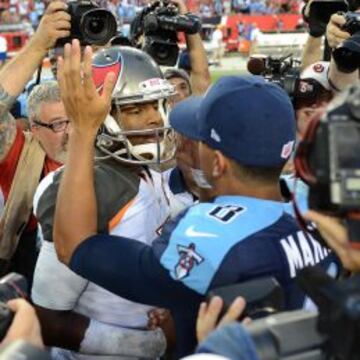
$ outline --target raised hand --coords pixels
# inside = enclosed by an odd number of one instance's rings
[[[58,80],[61,92],[61,96],[67,113],[72,123],[73,131],[77,131],[83,134],[88,133],[95,136],[98,129],[103,122],[110,111],[112,91],[115,83],[115,74],[109,73],[106,77],[101,95],[97,90],[92,79],[92,68],[91,64],[93,53],[90,45],[85,48],[83,59],[83,64],[81,64],[81,52],[79,40],[73,40],[71,44],[66,44],[64,51],[64,58],[59,58],[58,63]]]

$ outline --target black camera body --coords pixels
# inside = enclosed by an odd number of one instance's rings
[[[79,40],[82,46],[91,45],[105,45],[117,34],[117,21],[113,14],[109,11],[98,6],[90,1],[84,0],[79,1],[70,1],[68,4],[68,12],[71,17],[71,25],[70,36],[66,38],[62,38],[57,41],[55,47],[62,47],[67,43],[71,42],[71,40],[75,38]]]
[[[252,57],[249,61],[247,67],[249,72],[254,75],[258,75],[263,76],[265,80],[273,83],[278,85],[285,90],[291,99],[293,100],[298,88],[300,76],[300,67],[298,63],[293,59],[291,54],[284,57],[273,57],[269,56],[265,57]]]
[[[241,320],[246,317],[253,319],[261,318],[281,311],[284,307],[284,296],[282,288],[276,279],[272,277],[265,277],[267,278],[262,278],[250,280],[243,283],[234,284],[221,287],[210,290],[207,294],[207,300],[210,301],[214,296],[218,296],[222,298],[224,304],[221,316],[225,314],[233,302],[238,296],[242,296],[246,301],[246,306],[239,320]]]
[[[342,72],[346,73],[350,73],[355,71],[360,68],[360,13],[354,12],[347,12],[343,14],[346,20],[346,22],[342,27],[343,30],[348,32],[352,35],[350,39],[346,40],[338,47],[333,51],[333,57],[337,65],[338,69]]]
[[[140,35],[144,35],[143,43],[140,47],[152,57],[159,65],[174,66],[178,60],[179,49],[177,44],[178,40],[177,33],[182,32],[189,34],[194,34],[200,31],[201,27],[201,23],[198,17],[192,14],[180,15],[177,9],[171,4],[165,1],[162,2],[158,1],[144,9],[134,20],[132,24],[131,35],[132,40],[135,45]]]
[[[360,278],[359,274],[347,280],[337,281],[316,267],[310,267],[301,271],[298,278],[300,285],[318,307],[319,313],[301,310],[280,313],[266,318],[254,321],[245,327],[255,346],[257,358],[263,360],[358,360],[360,356]]]
[[[340,12],[344,12],[348,10],[348,4],[343,0],[315,0],[310,4],[309,15],[309,21],[317,25],[317,26],[325,31],[327,25],[330,19],[331,15]]]
[[[343,30],[348,32],[352,35],[360,31],[360,13],[354,12],[346,12],[344,15],[346,22],[342,27]]]

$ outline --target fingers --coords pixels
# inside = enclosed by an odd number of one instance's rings
[[[105,79],[104,83],[102,96],[110,106],[112,92],[114,88],[115,84],[115,74],[111,72],[112,73],[108,73]]]
[[[45,14],[52,14],[58,11],[62,11],[60,10],[66,11],[68,7],[67,4],[61,1],[52,1],[48,6],[45,12]]]
[[[213,329],[215,326],[217,322],[223,306],[223,300],[218,296],[214,296],[216,297],[213,297],[208,305],[205,304],[206,306],[205,310],[202,310],[203,315],[203,319],[205,323],[209,328]],[[199,313],[200,315],[200,310]]]
[[[333,15],[332,15],[331,19],[327,27],[327,37],[329,44],[332,48],[336,48],[340,43],[348,39],[351,35],[347,32],[342,30],[342,27],[346,22],[345,18],[341,15],[335,14]]]
[[[344,226],[339,219],[335,218],[312,211],[308,211],[305,215],[305,218],[315,223],[322,236],[331,249],[332,248],[340,258],[342,263],[344,267],[350,270],[353,270],[353,261],[350,259],[349,254],[351,255],[352,250],[349,243],[348,239],[347,230]]]
[[[339,26],[339,27],[343,26],[346,22],[346,20],[344,16],[337,14],[333,14],[331,17],[330,21]]]
[[[219,325],[224,325],[233,321],[235,321],[240,317],[244,310],[246,305],[245,299],[241,297],[237,297],[231,305],[230,307],[220,322]]]
[[[66,85],[64,75],[64,61],[63,57],[58,57],[57,62],[57,80],[59,84],[61,94],[62,96],[65,92],[66,94]],[[64,50],[65,52],[65,49]]]
[[[84,53],[83,64],[83,80],[84,88],[86,95],[86,96],[90,97],[96,90],[92,77],[92,58],[93,54],[92,49],[90,46],[86,46]]]
[[[80,73],[81,65],[81,51],[80,44],[79,40],[75,39],[72,42],[69,61],[69,76],[68,78],[70,87],[72,90],[75,96],[76,96],[82,91],[81,80],[81,71]]]
[[[13,312],[18,313],[29,312],[35,315],[35,313],[33,309],[27,301],[23,299],[14,299],[7,302],[7,305]]]
[[[340,244],[346,244],[348,241],[347,236],[347,232],[346,228],[342,225],[340,220],[336,218],[321,214],[317,212],[309,210],[305,215],[305,218],[315,223],[320,231],[326,236],[325,240],[329,238],[330,240],[335,241]]]

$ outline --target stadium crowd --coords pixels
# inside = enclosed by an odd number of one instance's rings
[[[229,2],[218,0],[187,0],[187,6],[191,11],[205,18],[223,14],[231,11],[237,13],[239,12],[247,14],[268,14],[291,13],[299,13],[301,8],[302,1],[298,0],[285,1],[281,0],[235,0]],[[43,14],[45,9],[50,1],[48,0],[3,0],[0,3],[0,24],[9,24],[20,23],[26,21],[30,22],[35,28],[38,24],[40,19]],[[110,10],[117,16],[119,23],[129,22],[134,18],[136,13],[150,2],[147,0],[98,0],[97,4]]]
[[[359,64],[342,63],[336,55],[342,46],[351,46],[359,39],[342,28],[346,20],[342,14],[333,14],[321,30],[308,17],[308,7],[304,12],[304,20],[309,22],[308,40],[304,49],[301,67],[291,89],[276,78],[251,75],[224,76],[212,84],[207,57],[199,32],[185,34],[189,66],[185,69],[175,66],[162,69],[148,53],[139,48],[109,43],[102,46],[85,45],[73,37],[64,46],[58,40],[71,36],[71,20],[67,3],[52,0],[48,3],[30,40],[0,71],[0,276],[18,273],[0,281],[1,325],[0,359],[87,359],[91,360],[181,358],[192,354],[200,359],[215,353],[227,359],[246,360],[268,359],[251,335],[262,327],[260,318],[270,314],[251,312],[253,297],[263,291],[259,284],[252,287],[251,294],[234,290],[236,285],[271,278],[281,290],[283,299],[277,310],[285,316],[316,314],[316,305],[298,284],[303,270],[316,269],[337,279],[360,270],[360,252],[352,232],[348,232],[349,221],[358,221],[358,211],[342,212],[340,219],[311,209],[316,182],[300,160],[319,124],[329,123],[334,113],[346,124],[359,117]],[[298,10],[298,1],[236,1],[236,10],[261,12]],[[34,83],[34,75],[46,56],[52,58],[52,79]],[[287,331],[274,349],[282,349],[282,340],[290,346],[309,334]],[[27,119],[20,119],[13,106],[21,93],[27,101]],[[344,166],[353,158],[357,167],[359,152],[344,151],[344,160],[330,166]],[[188,4],[181,0],[170,0],[183,17],[189,16]],[[357,194],[356,171],[347,180],[352,200]],[[323,36],[333,51],[328,60],[323,60]],[[107,5],[107,9],[123,17],[115,0]],[[19,6],[15,13],[22,19],[30,14]],[[345,135],[359,141],[359,128]],[[336,188],[335,200],[340,205],[340,190]],[[325,196],[315,198],[326,208]],[[329,159],[322,153],[320,168]],[[359,353],[350,353],[349,360],[359,358]],[[142,6],[128,1],[123,7]],[[28,299],[25,294],[24,279],[28,284]]]

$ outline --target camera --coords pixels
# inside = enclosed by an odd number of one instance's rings
[[[346,219],[352,241],[360,241],[360,233],[358,212],[360,201],[360,86],[353,86],[346,91],[338,95],[330,104],[326,113],[320,118],[315,118],[309,125],[302,140],[299,145],[295,157],[295,166],[298,176],[309,185],[309,208],[340,216]]]
[[[300,63],[292,58],[292,54],[282,57],[260,56],[262,55],[252,56],[248,62],[247,67],[248,71],[254,75],[258,75],[263,76],[265,80],[276,84],[284,89],[292,100],[293,100],[299,86],[300,70]]]
[[[340,359],[353,360],[360,359],[360,275],[338,282],[316,267],[311,267],[302,270],[298,277],[300,285],[319,308],[319,313],[300,310],[278,314],[252,322],[246,328],[254,344],[259,360],[310,360]]]
[[[0,341],[3,339],[7,332],[7,331],[11,324],[13,319],[13,314],[11,310],[7,307],[6,302],[13,299],[20,298],[26,298],[28,289],[27,288],[27,283],[26,279],[22,275],[15,273],[11,273],[0,279]]]
[[[265,278],[254,279],[238,284],[225,286],[213,289],[208,292],[207,297],[208,302],[215,296],[221,297],[224,303],[222,312],[220,316],[226,315],[225,314],[233,302],[238,296],[242,296],[246,301],[246,306],[241,316],[240,320],[246,317],[253,319],[261,318],[280,311],[284,308],[284,297],[282,288],[276,279],[272,277],[267,277]]]
[[[177,32],[184,32],[188,34],[194,34],[200,31],[201,27],[201,23],[198,17],[192,14],[180,15],[177,8],[172,4],[166,1],[158,1],[142,10],[132,23],[130,32],[132,41],[135,46],[138,46],[139,38],[143,35],[142,43],[140,47],[151,56],[159,65],[174,66],[177,61],[179,52]]]
[[[339,47],[334,50],[333,55],[334,59],[339,70],[345,73],[350,73],[356,71],[360,66],[360,13],[352,12],[348,12],[344,14],[346,22],[342,27],[343,30],[348,32],[352,35],[349,39],[344,41]]]
[[[310,4],[308,21],[312,24],[313,27],[316,27],[316,32],[323,34],[326,30],[326,27],[330,19],[331,15],[340,12],[344,12],[348,10],[348,4],[343,0],[315,0]]]
[[[70,36],[66,38],[62,38],[57,41],[55,47],[62,47],[73,39],[75,38],[79,40],[82,46],[89,45],[105,45],[117,34],[117,21],[113,14],[109,11],[98,6],[90,1],[70,1],[68,4],[68,12],[71,17],[71,25]]]

